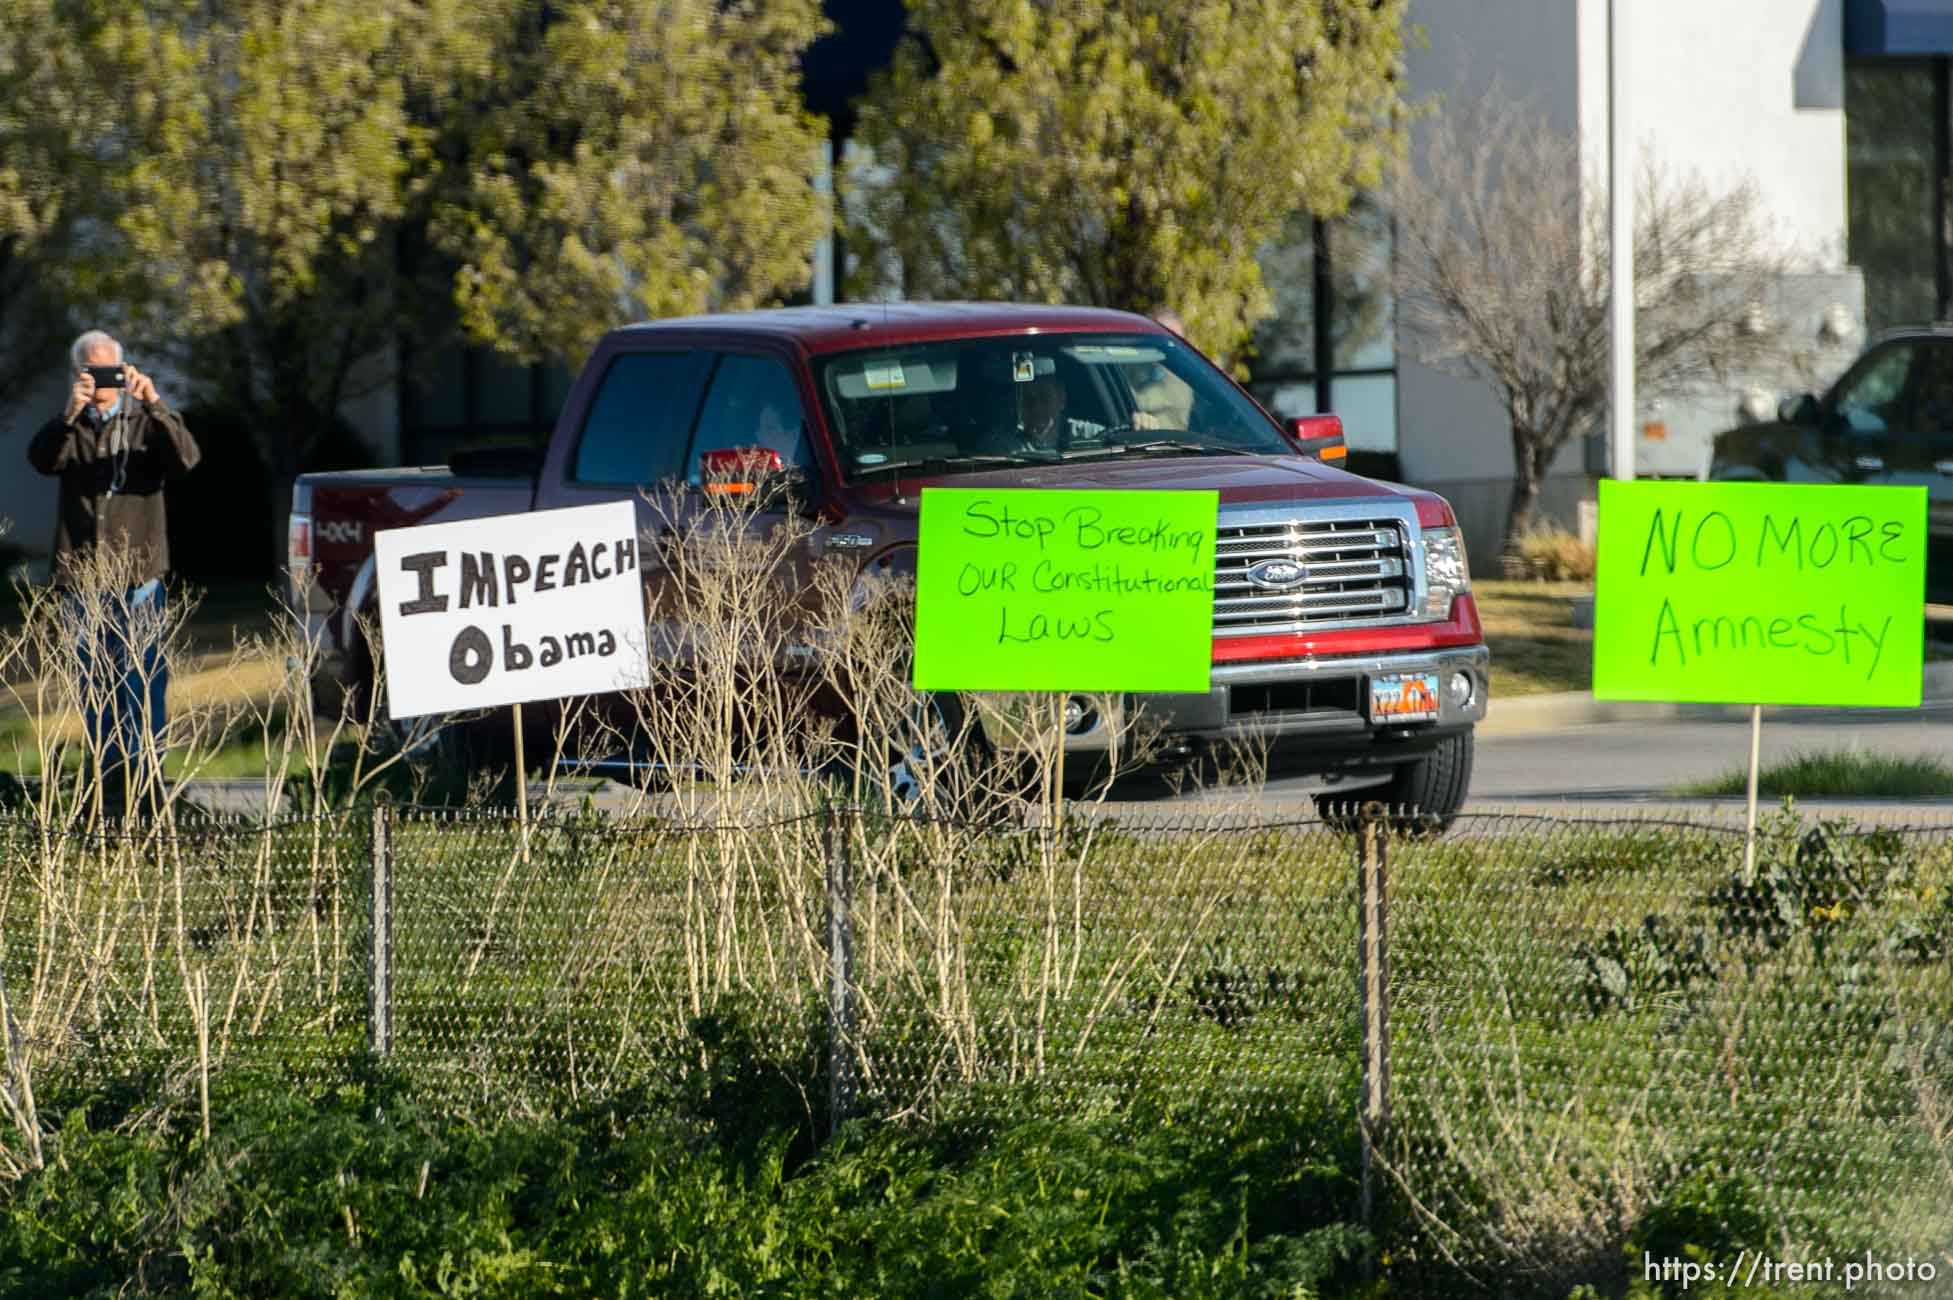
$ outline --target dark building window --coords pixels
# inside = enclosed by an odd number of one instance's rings
[[[1391,231],[1387,216],[1371,203],[1360,201],[1345,216],[1328,222],[1298,214],[1260,261],[1274,300],[1275,312],[1255,333],[1248,386],[1258,399],[1282,417],[1330,410],[1342,416],[1353,457],[1393,459],[1397,450],[1395,329],[1390,280]]]
[[[486,347],[452,344],[411,352],[400,388],[402,457],[409,464],[439,463],[462,444],[544,442],[552,430],[573,376],[559,364],[517,365]]]
[[[1874,333],[1900,325],[1921,323],[1953,315],[1953,284],[1949,284],[1946,197],[1948,183],[1948,58],[1860,61],[1848,65],[1846,83],[1848,259],[1865,274],[1867,328]]]

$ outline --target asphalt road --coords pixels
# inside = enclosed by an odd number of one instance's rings
[[[1711,801],[1676,799],[1672,788],[1742,768],[1747,762],[1749,723],[1741,718],[1724,721],[1663,720],[1607,723],[1479,739],[1468,809],[1553,807],[1627,811],[1637,815],[1672,809],[1694,812],[1712,809]],[[1844,709],[1826,710],[1768,708],[1764,712],[1762,748],[1764,763],[1809,751],[1832,751],[1853,747],[1885,755],[1929,755],[1953,762],[1953,701],[1913,710]],[[1202,790],[1170,786],[1153,776],[1122,780],[1111,794],[1112,802],[1155,814],[1209,802],[1262,812],[1307,814],[1313,793],[1326,787],[1318,778],[1286,774],[1278,767],[1261,790]],[[1953,822],[1953,799],[1903,801],[1824,801],[1816,806],[1876,820]],[[262,797],[254,782],[198,782],[198,801],[229,811],[256,811]],[[599,794],[630,804],[623,786]],[[1723,816],[1741,808],[1738,799],[1719,801]]]
[[[1724,721],[1664,720],[1608,723],[1485,738],[1477,742],[1469,808],[1558,805],[1706,808],[1708,800],[1678,800],[1669,793],[1676,787],[1746,768],[1749,742],[1749,721],[1741,718]],[[1887,756],[1929,755],[1953,763],[1953,701],[1911,710],[1849,709],[1826,710],[1765,708],[1762,734],[1764,765],[1804,752],[1855,748]],[[1278,768],[1260,793],[1244,801],[1273,809],[1305,807],[1321,783],[1314,778],[1285,775]],[[1886,818],[1904,812],[1930,815],[1932,820],[1953,819],[1953,799],[1904,801],[1826,801],[1826,805]],[[1144,788],[1135,783],[1116,791],[1114,797],[1159,805],[1201,798],[1243,800],[1242,791],[1180,794]]]
[[[1748,720],[1687,721],[1671,719],[1641,723],[1612,723],[1480,740],[1477,746],[1471,797],[1481,801],[1642,798],[1747,767],[1750,732]],[[1909,710],[1861,709],[1764,709],[1761,739],[1764,766],[1804,752],[1855,749],[1893,757],[1926,756],[1953,763],[1953,702]]]

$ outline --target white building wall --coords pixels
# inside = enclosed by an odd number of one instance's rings
[[[1846,226],[1843,20],[1841,0],[1633,0],[1629,84],[1631,122],[1639,150],[1677,172],[1695,172],[1717,186],[1753,178],[1781,235],[1820,266],[1832,270],[1844,263]],[[1596,120],[1604,131],[1604,97]],[[1593,8],[1604,11],[1604,0],[1587,0]]]
[[[1480,96],[1496,81],[1506,95],[1528,101],[1561,131],[1579,131],[1583,86],[1581,62],[1583,6],[1570,0],[1413,0],[1411,22],[1425,33],[1422,49],[1413,37],[1407,57],[1407,89],[1412,102],[1434,101],[1436,110]],[[1420,364],[1417,338],[1400,322],[1398,342],[1398,450],[1405,480],[1440,492],[1450,501],[1466,533],[1475,570],[1493,573],[1515,470],[1508,426],[1498,401],[1483,383]],[[1577,492],[1555,482],[1545,505],[1570,519]],[[1581,468],[1580,449],[1572,448],[1561,460],[1562,475],[1577,475]]]
[[[1637,148],[1675,172],[1695,172],[1720,187],[1753,178],[1780,233],[1818,266],[1834,270],[1843,264],[1846,225],[1842,0],[1615,0],[1629,17],[1626,88]],[[1407,58],[1407,86],[1412,99],[1457,99],[1482,92],[1495,76],[1512,95],[1529,99],[1556,127],[1579,135],[1583,168],[1604,182],[1608,158],[1609,0],[1414,0],[1412,18],[1426,38]],[[1494,564],[1514,467],[1504,416],[1486,386],[1417,364],[1415,339],[1399,332],[1399,453],[1406,479],[1447,494],[1465,522],[1477,567]],[[1546,496],[1548,514],[1571,527],[1577,500],[1593,495],[1585,446],[1575,445],[1559,457]]]

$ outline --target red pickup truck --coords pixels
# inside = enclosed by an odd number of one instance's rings
[[[1241,736],[1270,741],[1288,771],[1383,781],[1373,796],[1450,818],[1467,795],[1475,723],[1485,715],[1488,662],[1460,536],[1448,504],[1433,494],[1355,476],[1324,462],[1343,451],[1333,416],[1280,422],[1186,342],[1146,318],[1109,310],[986,304],[904,304],[798,308],[675,319],[617,329],[603,338],[572,388],[538,468],[513,463],[304,475],[295,489],[290,561],[295,589],[324,653],[314,688],[320,703],[370,687],[374,667],[356,615],[374,608],[374,530],[641,497],[648,486],[677,482],[701,491],[720,469],[756,460],[799,481],[789,500],[816,522],[809,546],[883,574],[913,573],[920,489],[937,484],[991,488],[1205,489],[1218,491],[1212,687],[1206,694],[1133,696],[1124,703],[1163,724],[1170,754]],[[1094,712],[1076,709],[1067,752],[1101,750],[1107,742]]]

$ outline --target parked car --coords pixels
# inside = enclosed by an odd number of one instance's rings
[[[1823,395],[1801,394],[1783,399],[1775,421],[1739,427],[1716,437],[1708,477],[1715,480],[1926,486],[1928,498],[1927,599],[1937,603],[1953,602],[1953,327],[1914,327],[1882,335]]]
[[[1266,738],[1308,773],[1385,779],[1374,796],[1450,818],[1467,796],[1475,724],[1486,712],[1489,664],[1457,524],[1438,495],[1357,477],[1334,466],[1344,442],[1334,416],[1279,421],[1190,345],[1143,317],[1107,310],[1005,305],[910,304],[800,308],[668,320],[611,331],[590,356],[534,473],[459,460],[446,467],[304,475],[296,486],[290,563],[324,653],[316,689],[322,701],[370,689],[374,667],[356,615],[374,605],[374,530],[625,499],[663,481],[701,492],[716,471],[761,462],[800,479],[790,505],[819,521],[808,545],[877,573],[914,573],[920,488],[935,484],[992,488],[1213,489],[1219,496],[1212,686],[1205,694],[1125,697],[1124,706],[1158,719],[1179,756],[1232,737]],[[1067,752],[1104,750],[1107,727],[1080,709]]]

